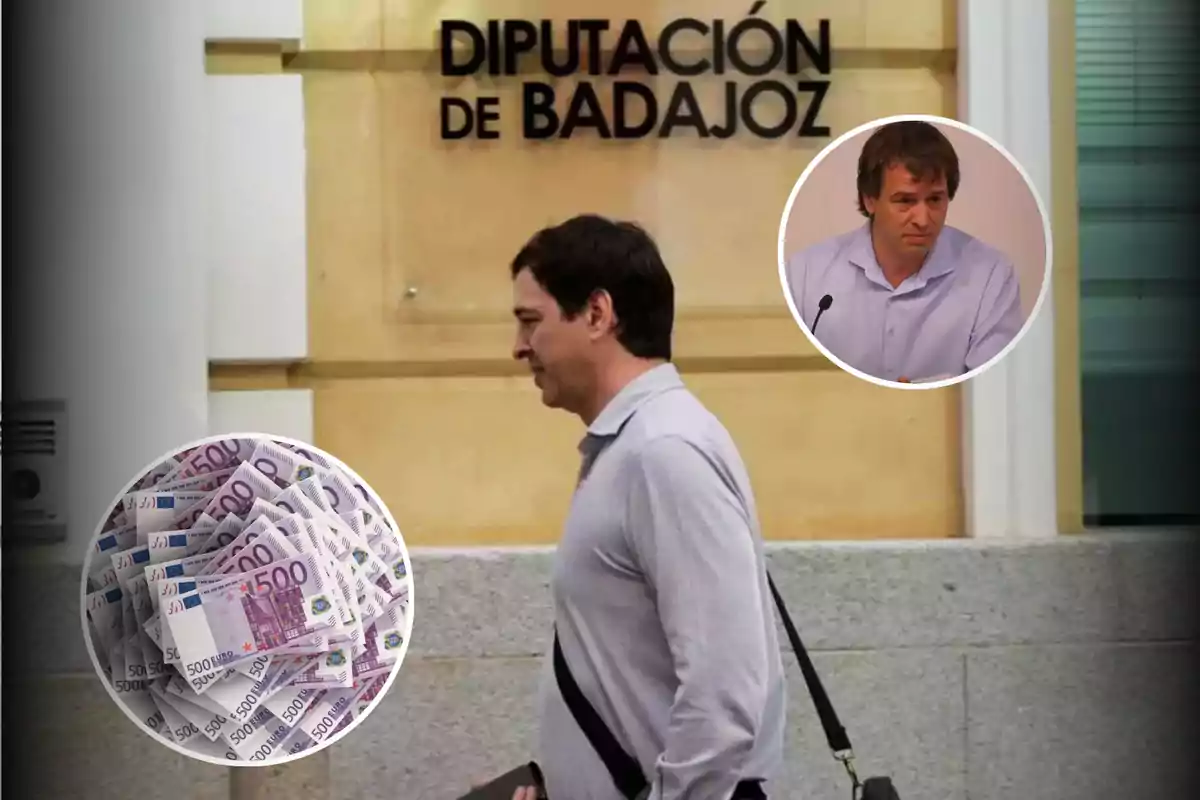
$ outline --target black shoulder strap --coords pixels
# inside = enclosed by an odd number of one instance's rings
[[[638,763],[624,751],[611,732],[579,689],[565,661],[556,632],[553,647],[554,669],[561,693],[573,716],[612,776],[617,787],[627,800],[635,800],[644,792],[648,785]]]
[[[553,644],[554,669],[561,693],[572,714],[612,776],[617,787],[628,800],[637,800],[649,786],[637,762],[625,752],[578,687],[565,661],[556,632]],[[860,784],[853,767],[853,753],[849,738],[839,719],[804,646],[781,596],[768,572],[768,583],[787,635],[798,660],[807,687],[819,717],[830,748],[837,759],[843,763],[856,790]]]
[[[843,766],[852,784],[851,797],[858,797],[862,785],[854,767],[854,756],[850,740],[833,707],[786,608],[782,597],[768,571],[768,583],[790,642],[799,662],[805,682],[817,712],[829,746],[834,756]]]
[[[825,733],[829,747],[836,754],[851,751],[851,744],[845,730],[841,724],[788,612],[786,606],[771,577],[768,572],[768,583],[790,642],[798,660],[806,684]]]

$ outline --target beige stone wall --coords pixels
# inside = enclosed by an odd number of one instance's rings
[[[749,4],[657,2],[511,2],[481,3],[342,3],[314,0],[306,5],[306,50],[292,59],[219,49],[209,56],[212,71],[298,70],[305,80],[309,228],[310,362],[288,369],[216,367],[214,388],[308,385],[315,389],[315,442],[353,465],[378,490],[400,520],[410,545],[520,544],[554,542],[571,487],[579,423],[542,407],[511,355],[507,262],[534,229],[584,211],[639,220],[657,237],[677,283],[676,354],[689,385],[723,418],[742,448],[758,495],[766,535],[772,539],[949,537],[961,533],[959,390],[904,393],[877,388],[841,372],[812,347],[789,315],[778,278],[777,237],[783,207],[800,172],[829,140],[790,136],[773,142],[744,136],[720,142],[687,136],[617,142],[582,134],[565,141],[535,142],[520,139],[519,81],[536,75],[497,80],[444,78],[438,73],[437,30],[440,18],[638,19],[650,34],[678,16],[739,21]],[[900,113],[954,114],[955,3],[944,0],[768,3],[759,14],[777,23],[795,14],[807,28],[828,17],[834,52],[830,88],[819,117],[834,137],[873,118]],[[500,94],[503,135],[499,141],[442,142],[438,136],[438,101],[446,93],[469,98],[478,93]],[[724,75],[691,79],[705,109],[712,109]],[[663,105],[675,76],[654,79]]]

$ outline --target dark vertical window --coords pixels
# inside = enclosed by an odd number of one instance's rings
[[[1196,481],[1198,406],[1195,395],[1200,366],[1196,337],[1200,291],[1200,217],[1196,194],[1200,181],[1200,116],[1197,112],[1197,5],[1195,0],[1076,0],[1076,37],[1082,405],[1085,524],[1092,526],[1172,525],[1200,519],[1200,486]]]

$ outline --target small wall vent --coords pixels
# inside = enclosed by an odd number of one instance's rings
[[[3,481],[2,504],[3,527],[0,534],[6,544],[47,544],[65,541],[67,537],[67,502],[66,403],[59,399],[2,404],[0,412],[0,459]]]

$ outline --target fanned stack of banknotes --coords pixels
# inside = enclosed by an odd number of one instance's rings
[[[97,665],[121,702],[159,737],[202,756],[233,761],[273,763],[323,744],[365,712],[398,665],[409,630],[410,579],[403,540],[384,515],[379,500],[321,453],[271,438],[240,438],[206,443],[162,462],[141,478],[116,506],[89,554],[85,608]]]

